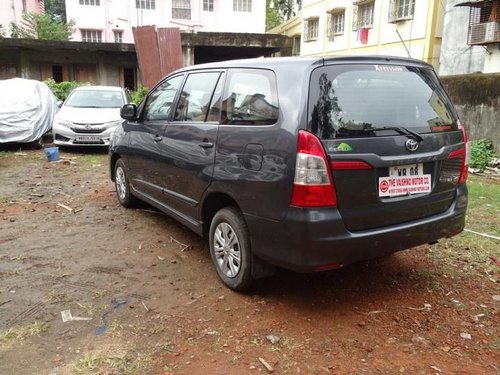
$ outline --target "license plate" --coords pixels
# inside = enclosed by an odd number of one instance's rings
[[[100,142],[102,137],[93,135],[91,136],[76,136],[76,141],[81,142]]]
[[[423,163],[415,163],[417,164],[395,166],[389,167],[389,177],[379,177],[378,190],[379,197],[391,197],[405,195],[427,193],[431,192],[431,175],[423,173]]]
[[[391,166],[389,169],[389,177],[395,178],[396,177],[405,177],[423,175],[423,164],[421,163],[417,163],[415,164],[396,166]]]

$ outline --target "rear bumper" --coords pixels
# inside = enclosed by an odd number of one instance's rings
[[[338,267],[359,261],[375,258],[458,234],[464,229],[467,204],[467,187],[463,185],[457,189],[456,199],[447,211],[421,219],[371,230],[351,232],[346,229],[337,208],[305,209],[291,207],[285,219],[281,222],[273,221],[250,215],[245,215],[252,239],[252,249],[255,255],[275,265],[300,272],[309,272]]]

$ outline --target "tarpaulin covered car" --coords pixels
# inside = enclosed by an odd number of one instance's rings
[[[35,142],[40,145],[42,136],[51,129],[53,119],[58,109],[57,100],[49,88],[45,83],[39,81],[17,78],[0,80],[0,92],[2,96],[0,103],[0,143],[30,143]]]

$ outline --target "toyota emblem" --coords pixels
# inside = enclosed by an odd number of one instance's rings
[[[419,146],[419,143],[414,139],[408,139],[405,144],[408,151],[412,152],[417,150]]]
[[[92,129],[92,126],[89,124],[85,124],[85,129]]]

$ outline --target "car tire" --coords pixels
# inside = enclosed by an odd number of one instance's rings
[[[43,140],[41,136],[40,138],[36,140],[31,142],[31,146],[36,149],[42,149],[43,147]]]
[[[244,291],[249,289],[253,282],[251,267],[252,254],[249,234],[247,226],[241,211],[234,207],[227,207],[218,211],[213,218],[210,226],[209,237],[210,252],[212,260],[219,277],[226,286],[236,291]]]
[[[131,194],[129,181],[127,171],[125,164],[122,159],[118,159],[115,165],[114,174],[115,186],[118,200],[123,207],[130,208],[135,207],[137,203],[137,198]]]

